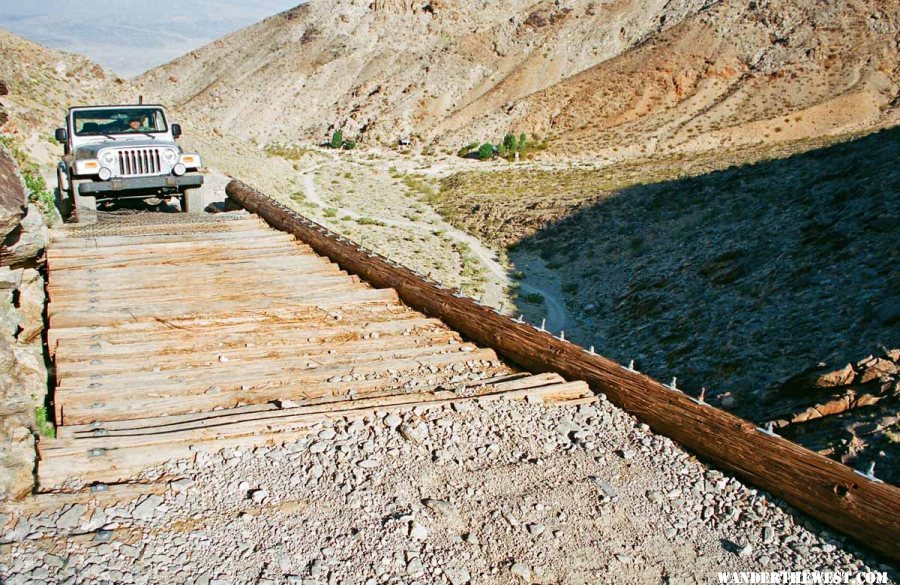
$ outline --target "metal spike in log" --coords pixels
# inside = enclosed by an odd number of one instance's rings
[[[770,421],[766,424],[765,428],[759,427],[758,426],[756,430],[762,433],[771,436],[776,437],[778,436],[774,431],[774,422]]]
[[[866,472],[864,473],[858,470],[855,470],[857,474],[858,474],[873,482],[878,483],[885,483],[874,475],[875,463],[873,460],[869,465]]]

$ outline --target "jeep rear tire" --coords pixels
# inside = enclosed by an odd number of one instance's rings
[[[192,214],[199,214],[204,212],[203,197],[199,189],[191,189],[184,192],[182,199],[182,210],[187,213]]]

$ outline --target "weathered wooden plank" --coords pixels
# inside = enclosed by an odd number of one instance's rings
[[[556,400],[579,399],[590,393],[587,384],[580,381],[518,390],[489,392],[462,398],[450,392],[438,394],[422,393],[388,396],[333,404],[326,408],[315,406],[263,411],[225,425],[172,432],[167,440],[159,441],[147,436],[104,443],[112,446],[108,450],[98,451],[90,439],[83,439],[86,448],[65,447],[54,451],[51,441],[41,446],[42,463],[38,471],[38,483],[45,489],[75,478],[112,482],[133,477],[142,469],[174,459],[189,458],[199,451],[222,449],[229,439],[239,439],[241,447],[283,442],[303,436],[312,428],[328,420],[361,418],[377,411],[386,412],[409,409],[414,406],[437,407],[470,400],[522,399],[533,396]]]
[[[243,365],[238,368],[195,368],[189,371],[168,371],[149,376],[140,374],[105,377],[97,381],[81,378],[62,379],[56,391],[55,403],[57,420],[65,424],[85,424],[95,421],[185,413],[200,410],[285,399],[309,398],[325,394],[345,394],[396,384],[387,372],[396,370],[396,376],[432,366],[445,367],[472,360],[492,362],[496,357],[492,350],[481,350],[474,352],[453,352],[394,359],[358,357],[353,363],[329,365],[319,368],[306,367],[307,361],[287,364],[265,364]],[[365,370],[368,379],[341,380]]]
[[[175,286],[179,280],[188,276],[194,280],[233,280],[245,275],[249,278],[271,278],[328,275],[342,275],[355,278],[333,264],[319,261],[304,261],[278,266],[262,266],[258,263],[239,265],[230,269],[224,265],[201,265],[193,268],[186,275],[184,268],[162,267],[163,270],[118,269],[115,274],[72,274],[72,278],[59,278],[49,288],[50,294],[74,294],[115,289],[133,289],[145,284],[149,286]]]
[[[255,294],[270,297],[279,295],[285,298],[293,298],[297,295],[331,291],[364,290],[371,288],[343,274],[284,275],[273,278],[257,278],[247,275],[243,278],[197,279],[187,276],[182,281],[180,286],[175,282],[159,286],[136,287],[132,289],[105,287],[92,291],[74,291],[68,294],[57,294],[50,303],[50,314],[65,310],[82,308],[92,305],[101,305],[108,310],[123,306],[134,306],[136,297],[151,300],[155,304],[171,304],[204,301],[208,303],[219,303],[231,300],[247,303],[253,302]],[[140,290],[144,294],[135,294]]]
[[[407,338],[411,340],[434,339],[459,339],[458,334],[446,328],[438,320],[412,315],[399,315],[397,320],[343,322],[343,321],[297,322],[277,325],[249,324],[242,327],[233,326],[227,330],[220,332],[208,327],[196,330],[169,330],[143,336],[86,333],[83,337],[65,339],[59,343],[56,353],[56,364],[64,362],[75,363],[100,357],[104,359],[140,359],[150,355],[178,357],[186,353],[192,353],[229,356],[236,351],[240,353],[246,350],[253,352],[292,346],[298,351],[317,348],[327,344],[336,351],[352,347],[359,343],[392,343]]]
[[[166,255],[162,255],[146,252],[142,254],[116,258],[76,259],[69,259],[47,260],[48,268],[54,271],[82,271],[95,269],[123,267],[140,263],[147,265],[162,264],[181,266],[187,266],[226,261],[248,259],[282,258],[287,255],[306,252],[295,243],[286,243],[273,246],[245,249],[232,249],[214,248],[198,253],[186,253],[176,258]]]
[[[269,334],[276,336],[284,336],[295,330],[298,336],[310,337],[372,330],[391,322],[407,323],[409,328],[426,327],[425,323],[438,324],[439,320],[424,317],[397,303],[347,305],[327,311],[314,306],[301,307],[299,311],[293,309],[251,313],[176,317],[165,316],[150,320],[133,321],[112,326],[87,326],[51,329],[48,333],[48,344],[53,353],[58,348],[88,347],[97,343],[120,345],[148,342],[170,343],[188,339],[203,339],[212,335],[220,335],[223,343],[239,342],[250,335]]]
[[[185,235],[183,240],[175,240],[156,242],[148,242],[136,237],[134,241],[102,246],[88,244],[99,240],[85,240],[85,245],[78,247],[72,244],[60,247],[49,247],[48,256],[55,259],[76,258],[100,258],[110,256],[126,256],[143,254],[148,252],[177,255],[192,250],[227,249],[248,249],[261,248],[276,245],[297,243],[301,250],[307,247],[301,242],[297,242],[291,234],[271,230],[267,232],[258,232],[251,236],[235,237],[223,240],[221,233],[218,238],[205,237],[212,234]]]
[[[227,185],[227,194],[248,210],[259,215],[271,225],[295,235],[351,273],[357,274],[377,287],[393,287],[407,304],[429,315],[441,317],[447,324],[480,344],[497,349],[503,356],[532,371],[557,371],[568,378],[587,380],[595,390],[604,392],[612,401],[649,425],[655,432],[671,437],[700,456],[783,499],[812,516],[896,561],[900,558],[900,487],[864,478],[850,468],[785,439],[758,431],[754,424],[714,408],[599,355],[591,355],[579,347],[507,317],[466,298],[458,298],[450,291],[423,280],[410,271],[341,241],[335,235],[236,180]]]
[[[259,299],[254,305],[250,306],[239,301],[217,302],[214,306],[205,300],[189,303],[156,303],[136,304],[133,308],[107,311],[100,306],[83,310],[68,310],[56,312],[52,306],[48,309],[50,327],[71,327],[75,326],[110,325],[140,320],[156,320],[161,314],[176,318],[188,315],[199,315],[211,313],[251,314],[297,307],[303,305],[314,306],[325,310],[355,304],[397,302],[396,293],[389,289],[364,289],[335,294],[321,293],[297,294],[289,298],[276,297]]]
[[[319,365],[339,363],[360,355],[382,353],[396,357],[405,351],[447,351],[461,347],[475,347],[464,344],[450,346],[448,342],[459,337],[453,332],[443,330],[429,334],[410,336],[396,335],[375,340],[359,338],[355,341],[339,342],[335,347],[327,343],[336,339],[326,339],[313,343],[291,343],[287,339],[277,344],[242,346],[224,348],[209,346],[194,350],[189,346],[172,349],[166,348],[158,352],[135,352],[127,354],[114,354],[98,351],[92,356],[78,359],[65,359],[58,355],[56,362],[57,378],[68,379],[81,376],[109,376],[118,372],[149,373],[214,366],[225,363],[237,366],[258,361],[294,360],[305,361]],[[102,364],[96,365],[94,360],[100,360]]]
[[[52,249],[56,251],[107,248],[114,249],[121,246],[131,246],[138,245],[146,247],[151,245],[180,242],[221,242],[226,245],[231,242],[249,239],[259,239],[270,238],[284,241],[284,235],[274,231],[269,227],[257,227],[253,230],[181,233],[170,233],[151,235],[130,235],[102,236],[87,238],[69,239],[53,243]]]
[[[300,412],[293,409],[303,407],[305,413],[325,412],[343,407],[319,400],[308,400],[291,404],[266,403],[228,409],[187,414],[104,422],[100,425],[68,425],[61,427],[57,438],[43,446],[49,450],[67,448],[81,444],[80,439],[105,439],[98,446],[105,447],[122,437],[140,438],[150,433],[157,434],[200,428],[214,428],[229,422],[249,420],[271,411]],[[466,383],[452,391],[461,396],[468,396],[531,389],[547,393],[546,387],[563,385],[565,381],[560,375],[548,373],[535,375],[521,373],[505,375]],[[364,398],[350,401],[358,405],[362,399],[374,407],[376,398],[411,400],[414,396],[428,394],[421,392],[398,392],[392,388],[392,393],[379,396],[368,395]]]

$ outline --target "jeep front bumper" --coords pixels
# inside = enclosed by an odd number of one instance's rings
[[[114,194],[121,191],[139,191],[168,190],[173,191],[188,188],[200,187],[203,183],[203,178],[200,174],[196,175],[144,177],[138,178],[115,178],[107,181],[83,183],[79,187],[79,193],[83,195],[108,194]]]

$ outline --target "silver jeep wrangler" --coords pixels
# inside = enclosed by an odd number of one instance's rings
[[[64,145],[64,154],[57,168],[58,189],[57,206],[63,218],[83,222],[95,222],[98,202],[127,198],[140,199],[181,199],[181,210],[190,213],[202,213],[202,197],[197,188],[203,184],[203,177],[198,173],[203,163],[198,153],[184,153],[175,140],[181,135],[180,125],[169,123],[162,105],[74,106],[68,110],[66,128],[57,128],[55,139]]]

